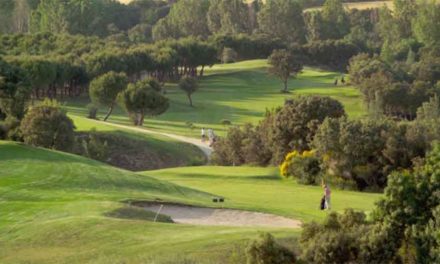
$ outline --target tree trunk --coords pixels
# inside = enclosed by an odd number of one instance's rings
[[[206,66],[202,65],[200,72],[200,76],[202,77],[204,73],[204,67]]]
[[[191,94],[188,93],[187,95],[188,97],[190,106],[193,107],[192,98],[191,99]]]
[[[103,121],[107,121],[107,120],[111,114],[113,110],[114,106],[113,103],[109,108],[108,112],[107,112],[106,116],[105,116]]]
[[[144,121],[144,117],[145,115],[143,110],[142,109],[139,115],[138,127],[139,126],[143,126]]]
[[[287,93],[288,91],[288,84],[287,86],[288,81],[286,80],[284,80],[284,88],[283,92]]]

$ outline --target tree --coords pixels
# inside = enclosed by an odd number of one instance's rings
[[[411,24],[413,19],[416,15],[418,11],[419,7],[416,0],[393,0],[395,21],[398,27],[399,31],[399,38],[407,38],[412,37],[412,29]]]
[[[18,62],[20,66],[27,71],[34,94],[36,98],[40,98],[40,94],[47,95],[49,90],[49,86],[55,81],[56,75],[56,65],[48,60],[41,57],[24,57],[22,61]]]
[[[91,99],[93,103],[101,105],[108,107],[108,111],[104,119],[105,122],[111,114],[115,105],[116,99],[119,93],[125,89],[127,85],[128,81],[126,74],[124,73],[109,72],[96,78],[90,83],[89,94]]]
[[[322,11],[322,19],[324,26],[323,39],[339,39],[343,37],[348,34],[350,30],[348,17],[346,13],[343,5],[341,0],[326,0],[323,6]]]
[[[299,1],[291,0],[267,0],[265,4],[263,4],[261,9],[258,13],[258,20],[259,30],[263,33],[275,38],[281,39],[289,43],[303,43],[305,40],[305,24],[303,16],[303,8]]]
[[[26,104],[30,97],[31,90],[27,76],[27,73],[22,69],[16,66],[8,64],[0,58],[0,111],[8,116],[13,117],[19,119],[23,118],[25,112]]]
[[[428,45],[433,45],[440,42],[440,33],[438,29],[440,26],[440,5],[433,0],[428,0],[419,2],[417,13],[413,21],[413,29],[414,33],[418,40]]]
[[[67,3],[62,1],[54,0],[41,0],[39,4],[37,9],[32,13],[31,24],[31,30],[34,32],[45,32],[64,33],[68,33],[68,20],[67,22],[68,14]]]
[[[303,67],[301,60],[296,56],[292,55],[289,51],[285,50],[274,50],[270,57],[269,56],[268,61],[271,66],[268,71],[273,75],[281,79],[284,85],[282,92],[287,93],[288,91],[288,81],[290,77],[296,77],[296,75],[302,71]]]
[[[283,160],[287,153],[293,150],[302,151],[311,149],[310,145],[320,124],[328,117],[332,117],[336,118],[345,116],[344,108],[340,102],[329,97],[309,96],[311,97],[300,97],[286,102],[283,108],[276,113],[271,132],[271,142],[274,162],[279,165]]]
[[[440,120],[440,103],[439,98],[436,94],[435,96],[431,97],[429,101],[425,102],[418,108],[417,113],[417,119],[420,120],[432,121],[436,121]]]
[[[189,104],[192,108],[193,106],[192,97],[192,94],[198,90],[198,82],[196,78],[187,76],[181,79],[179,83],[179,88],[184,91],[187,95],[189,102]]]
[[[181,0],[173,4],[169,13],[166,17],[159,20],[157,24],[153,28],[153,37],[155,40],[184,37],[189,36],[200,36],[205,37],[210,33],[207,24],[207,14],[209,7],[209,0]]]
[[[437,211],[440,205],[440,197],[438,194],[440,191],[440,148],[437,144],[425,160],[425,164],[416,167],[414,171],[397,171],[389,176],[387,188],[385,189],[384,196],[379,202],[374,214],[375,225],[371,233],[364,238],[362,250],[363,259],[376,263],[389,263],[393,261],[396,263],[408,263],[409,260],[414,263],[435,263],[436,255],[432,249],[439,249],[438,239],[435,233],[426,233],[429,229],[430,225],[435,225]]]
[[[384,187],[386,183],[386,177],[393,167],[389,164],[385,165],[380,163],[387,159],[383,157],[387,142],[387,138],[402,139],[389,133],[391,124],[385,121],[368,120],[364,121],[354,120],[348,120],[344,118],[337,119],[327,118],[321,125],[315,135],[313,145],[319,154],[324,157],[324,164],[329,174],[349,182],[353,181],[360,190],[369,186],[375,186]],[[401,155],[400,158],[405,158],[405,155]],[[397,142],[402,146],[402,141]]]
[[[208,26],[210,31],[214,34],[218,33],[223,34],[229,34],[250,33],[249,13],[249,9],[248,5],[244,2],[240,0],[232,0],[228,1],[216,0],[211,0],[209,8],[207,15]]]
[[[68,151],[73,146],[74,140],[74,131],[75,127],[73,122],[60,107],[56,102],[46,101],[41,104],[41,105],[31,108],[26,114],[21,123],[20,129],[25,143],[30,145],[43,147],[53,149]]]
[[[141,126],[143,125],[145,115],[159,115],[163,113],[168,109],[169,105],[169,100],[160,93],[160,90],[157,89],[158,86],[156,81],[149,79],[141,81],[134,84],[129,84],[126,90],[120,93],[119,97],[119,101],[121,105],[125,108],[132,118],[134,125]]]

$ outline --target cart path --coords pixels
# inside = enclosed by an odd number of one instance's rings
[[[101,121],[97,120],[92,120],[98,123],[101,123],[110,126],[142,133],[149,134],[153,134],[165,136],[176,140],[194,145],[200,149],[206,156],[209,160],[210,155],[212,154],[213,150],[207,143],[201,142],[202,141],[194,138],[183,136],[170,133],[161,132],[144,128],[142,127],[136,127],[108,122]]]
[[[170,216],[175,223],[196,225],[219,226],[251,227],[291,228],[301,228],[301,221],[271,214],[240,210],[197,207],[181,205],[164,204],[162,209],[160,210],[160,214]],[[148,205],[141,206],[146,210],[157,213],[162,205],[158,204],[146,204]]]

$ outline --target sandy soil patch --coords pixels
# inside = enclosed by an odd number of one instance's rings
[[[230,209],[219,209],[196,207],[180,205],[172,205],[164,204],[164,205],[160,213],[171,217],[175,223],[198,225],[223,226],[252,227],[269,227],[292,228],[297,228],[301,227],[301,221],[290,219],[288,218],[270,214],[247,211]],[[144,209],[155,212],[159,212],[160,204],[148,204],[143,206]]]

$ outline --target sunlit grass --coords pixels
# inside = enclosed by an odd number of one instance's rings
[[[200,89],[193,95],[194,107],[189,106],[186,95],[173,84],[166,84],[167,95],[171,101],[170,109],[161,116],[147,119],[144,126],[148,128],[167,132],[195,137],[199,136],[201,127],[212,128],[220,135],[224,134],[228,127],[221,124],[222,120],[226,119],[231,121],[233,125],[241,125],[247,123],[255,124],[262,119],[267,109],[271,109],[283,105],[285,100],[301,95],[312,95],[329,96],[340,101],[344,106],[350,118],[358,118],[366,113],[358,90],[351,86],[334,86],[334,79],[342,77],[341,73],[325,71],[314,68],[305,68],[302,74],[296,79],[292,79],[289,83],[290,94],[279,93],[283,85],[279,80],[267,74],[267,65],[266,60],[250,60],[231,64],[217,65],[206,69],[206,76],[200,80]],[[90,102],[87,97],[70,100],[66,106],[71,115],[86,116],[86,105]],[[118,107],[108,121],[123,124],[130,125],[127,114]],[[107,110],[103,108],[100,112],[102,116]],[[193,128],[187,125],[192,122]]]

